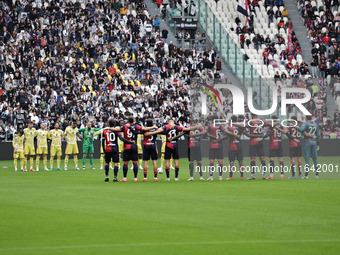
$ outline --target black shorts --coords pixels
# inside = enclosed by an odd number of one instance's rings
[[[289,150],[289,156],[292,157],[302,157],[302,147],[300,146],[296,146],[298,147],[290,147]]]
[[[242,161],[243,159],[243,153],[242,149],[240,150],[229,150],[229,161],[235,161],[236,158],[238,161]]]
[[[193,146],[189,148],[188,149],[188,157],[189,161],[202,161],[201,149],[200,146]]]
[[[150,160],[151,157],[151,160],[157,160],[158,158],[157,152],[157,148],[155,144],[151,144],[153,145],[144,145],[143,152],[143,160],[145,161]]]
[[[135,148],[133,147],[130,149],[125,149],[123,153],[123,160],[124,162],[132,160],[133,162],[138,161],[138,153],[136,145]]]
[[[260,142],[256,145],[249,145],[249,157],[256,157],[256,156],[260,157],[264,157],[264,147],[262,142]]]
[[[105,161],[108,165],[112,160],[115,163],[119,163],[119,153],[118,148],[114,148],[112,152],[105,152]]]
[[[223,156],[223,148],[210,148],[209,153],[209,158],[210,160],[217,159],[221,159],[225,158]]]
[[[283,157],[283,152],[282,145],[277,149],[269,149],[269,157]]]
[[[168,147],[167,145],[165,149],[164,159],[168,160],[169,159],[173,158],[174,159],[179,159],[178,143],[177,145],[177,143],[173,143],[174,147],[173,149]]]

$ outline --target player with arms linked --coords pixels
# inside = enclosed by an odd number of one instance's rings
[[[137,136],[140,132],[141,131],[148,131],[156,127],[143,127],[134,124],[135,121],[133,117],[129,117],[128,119],[128,123],[120,127],[114,128],[110,127],[109,129],[113,131],[118,131],[123,133],[122,135],[122,139],[124,142],[124,148],[123,159],[124,163],[123,168],[123,176],[122,182],[127,182],[128,164],[130,160],[133,162],[134,180],[136,182],[138,181],[137,177],[138,173],[138,155],[137,140]]]
[[[113,181],[118,183],[117,174],[118,176],[119,154],[118,139],[122,139],[122,138],[119,131],[121,129],[118,127],[115,128],[115,122],[112,118],[108,121],[108,125],[110,129],[104,128],[103,132],[102,147],[105,154],[105,176],[106,174],[105,182],[109,182],[109,172],[110,168],[109,165],[111,161],[114,163],[114,177]]]
[[[173,120],[169,120],[167,125],[165,125],[157,130],[155,131],[146,133],[147,136],[152,135],[158,134],[160,133],[166,135],[166,142],[165,153],[164,158],[166,162],[166,173],[167,177],[165,181],[170,181],[170,159],[172,158],[174,159],[175,167],[175,181],[179,181],[178,177],[179,171],[179,156],[178,145],[177,141],[178,137],[183,135],[183,134],[179,132],[187,132],[193,129],[189,128],[184,128],[175,124]]]
[[[188,136],[188,155],[189,165],[190,177],[187,181],[193,181],[194,179],[193,175],[194,171],[194,162],[196,161],[197,166],[199,169],[200,181],[204,181],[201,160],[202,162],[201,145],[201,136],[207,134],[205,133],[209,132],[202,127],[197,127],[196,129],[192,130],[189,132],[187,132]],[[187,127],[191,129],[191,126]]]
[[[219,166],[219,180],[223,179],[222,175],[223,163],[223,151],[222,142],[215,142],[217,141],[222,137],[222,133],[224,129],[223,125],[212,123],[210,123],[207,128],[207,135],[210,139],[209,146],[209,175],[208,181],[212,181],[213,179],[213,175],[214,163],[215,159],[217,159]],[[213,115],[211,118],[211,122],[212,122],[217,119],[218,119],[218,115]]]
[[[269,126],[267,131],[265,135],[263,136],[262,140],[263,140],[268,137],[270,137],[269,153],[270,166],[269,164],[270,176],[266,179],[274,179],[275,157],[277,157],[279,162],[280,168],[280,179],[284,179],[284,169],[283,156],[282,137],[282,133],[286,133],[286,129],[277,121],[277,117],[278,116],[274,115],[271,117],[273,121],[271,126]]]
[[[229,161],[229,177],[227,177],[227,180],[233,180],[233,173],[235,169],[235,165],[234,163],[236,159],[237,159],[239,163],[240,175],[241,180],[245,179],[244,178],[243,152],[241,140],[241,135],[243,134],[248,135],[245,128],[241,128],[232,124],[231,125],[225,128],[224,128],[223,132],[227,135],[219,139],[219,141],[229,138],[229,149],[228,153]],[[232,123],[236,123],[238,120],[237,116],[233,115],[231,118]],[[243,116],[239,116],[239,117],[240,122],[243,118]]]
[[[249,155],[251,159],[251,175],[248,179],[253,180],[251,179],[255,179],[256,155],[257,156],[258,156],[260,160],[262,168],[262,179],[266,179],[266,164],[264,156],[264,148],[262,136],[264,127],[269,126],[268,122],[258,119],[256,114],[252,114],[252,121],[251,119],[249,126],[248,124],[250,141],[249,144]]]
[[[287,128],[285,133],[287,136],[289,140],[289,156],[291,160],[291,170],[292,176],[287,179],[295,179],[296,166],[296,162],[295,159],[297,160],[298,166],[298,171],[299,173],[297,178],[301,180],[302,168],[302,153],[301,140],[302,136],[298,129],[294,128],[293,125],[295,125],[299,122],[297,122],[297,117],[292,115],[291,119],[295,121],[290,122],[291,127]]]
[[[158,181],[157,174],[158,174],[157,167],[157,161],[158,157],[156,140],[157,136],[158,135],[151,135],[147,136],[145,131],[141,131],[141,134],[144,134],[143,139],[143,159],[144,163],[143,170],[144,177],[142,181],[145,182],[147,181],[148,161],[151,159],[153,164],[154,177],[154,181]],[[155,127],[149,131],[153,132],[151,131],[156,131],[157,129],[153,124],[153,120],[151,119],[147,119],[146,122],[146,127]]]
[[[312,120],[312,116],[311,115],[307,115],[306,117],[306,121],[301,127],[295,126],[296,129],[304,134],[303,149],[305,161],[305,174],[304,178],[308,180],[308,176],[310,168],[309,166],[310,164],[310,158],[312,158],[313,159],[314,167],[316,174],[315,178],[319,178],[317,153],[319,141],[321,137],[320,130],[317,124]]]

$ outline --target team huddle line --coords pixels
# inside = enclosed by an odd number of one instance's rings
[[[36,171],[39,171],[40,157],[43,156],[44,170],[53,170],[54,159],[57,155],[57,170],[61,170],[60,166],[62,153],[61,140],[65,137],[67,142],[64,170],[67,170],[69,157],[73,155],[76,170],[79,170],[77,156],[78,152],[77,137],[83,139],[83,169],[85,169],[86,159],[89,155],[91,167],[93,169],[93,156],[94,150],[93,139],[96,135],[101,135],[101,168],[105,159],[105,182],[109,181],[109,170],[113,168],[114,176],[113,181],[118,181],[118,172],[120,168],[120,158],[123,157],[123,182],[127,182],[128,165],[131,160],[132,162],[134,181],[138,181],[138,160],[144,175],[143,181],[147,181],[148,161],[152,159],[154,175],[154,181],[158,181],[157,173],[163,173],[163,163],[165,159],[166,181],[170,181],[170,170],[171,164],[170,160],[174,160],[175,181],[178,181],[179,169],[179,156],[178,139],[185,134],[188,138],[188,152],[190,176],[189,181],[193,181],[194,165],[196,160],[196,171],[200,176],[200,180],[204,180],[203,173],[209,171],[209,180],[213,180],[213,173],[218,172],[221,181],[223,172],[229,172],[228,180],[232,180],[236,171],[235,160],[239,163],[240,178],[244,179],[244,172],[251,172],[249,179],[255,179],[255,172],[262,171],[262,179],[274,179],[274,172],[280,172],[280,178],[284,180],[284,173],[291,171],[290,179],[295,179],[296,160],[299,174],[297,178],[302,178],[302,169],[305,173],[304,178],[308,178],[308,171],[321,169],[317,159],[318,142],[320,138],[320,131],[316,123],[307,115],[307,122],[294,125],[298,119],[293,115],[291,127],[286,128],[276,120],[271,123],[258,119],[254,113],[249,125],[243,126],[236,123],[242,121],[243,116],[232,116],[231,121],[235,124],[227,125],[218,125],[213,121],[217,116],[212,116],[206,127],[197,124],[186,127],[177,126],[172,119],[166,124],[160,127],[155,126],[152,119],[147,119],[144,126],[136,125],[134,117],[129,117],[127,121],[110,119],[101,129],[92,127],[91,121],[87,123],[85,128],[78,129],[75,121],[62,132],[57,122],[53,130],[47,131],[45,124],[41,123],[39,131],[33,128],[33,122],[29,123],[27,128],[15,135],[13,143],[14,151],[14,161],[15,171],[17,171],[17,159],[21,160],[21,171],[27,171],[27,160],[30,156],[30,171],[35,171],[33,167],[35,151],[34,140],[37,136]],[[209,166],[202,166],[201,139],[202,135],[209,138]],[[244,166],[242,145],[240,141],[242,134],[250,138],[249,144],[250,166]],[[289,139],[289,153],[291,160],[291,167],[284,166],[283,159],[282,137],[285,133]],[[229,139],[229,166],[223,166],[224,153],[221,141]],[[161,168],[157,167],[158,154],[156,142],[158,134],[163,137]],[[263,140],[270,136],[269,157],[269,166],[265,163]],[[51,139],[50,158],[50,169],[47,168],[47,139]],[[302,168],[302,148],[304,152],[305,164]],[[260,158],[261,166],[256,166],[256,157]],[[309,167],[310,159],[312,157],[314,165]],[[278,158],[279,165],[275,166],[275,158]],[[321,171],[316,171],[316,178],[318,178]],[[219,163],[214,166],[215,159]],[[265,176],[269,169],[269,177]],[[271,119],[278,119],[275,115]]]

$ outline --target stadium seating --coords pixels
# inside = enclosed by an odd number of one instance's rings
[[[1,122],[4,128],[10,123],[14,129],[21,128],[27,120],[39,117],[39,121],[45,121],[50,125],[57,121],[63,121],[63,126],[67,126],[70,120],[68,113],[73,112],[72,116],[82,122],[88,118],[97,121],[108,118],[107,113],[117,118],[130,114],[141,119],[148,115],[156,114],[160,122],[166,120],[168,114],[174,112],[175,108],[179,109],[177,119],[185,126],[187,116],[183,115],[187,106],[183,102],[188,86],[188,76],[212,80],[224,79],[224,73],[217,74],[215,65],[216,53],[214,49],[205,49],[205,45],[197,38],[192,38],[190,43],[198,47],[194,52],[192,47],[186,48],[183,42],[163,42],[161,35],[153,29],[151,34],[155,39],[151,46],[145,29],[148,20],[153,24],[154,19],[145,5],[141,4],[132,7],[127,4],[127,9],[111,5],[108,9],[104,2],[95,3],[89,2],[85,4],[72,1],[66,4],[51,2],[34,1],[25,3],[19,7],[17,1],[9,6],[7,2],[1,7],[6,18],[1,19],[0,38],[0,81],[2,85],[0,96],[1,100],[0,106]],[[215,36],[222,39],[218,47],[222,57],[233,64],[229,66],[239,79],[251,80],[254,90],[262,89],[263,82],[275,86],[274,76],[278,71],[281,76],[292,76],[296,79],[303,78],[307,79],[309,75],[299,75],[295,64],[303,63],[303,58],[298,52],[290,62],[286,58],[281,61],[280,52],[285,52],[287,48],[285,43],[272,45],[277,53],[269,54],[265,64],[263,54],[267,47],[263,42],[257,50],[254,44],[254,39],[257,34],[269,35],[272,41],[277,33],[287,42],[288,35],[284,28],[278,28],[279,19],[274,18],[268,29],[268,15],[263,0],[255,10],[254,22],[255,26],[253,33],[244,33],[246,43],[241,43],[237,30],[236,18],[240,19],[242,27],[246,20],[237,10],[237,1],[219,1],[217,9],[214,0],[206,0],[209,7],[222,25],[224,29],[215,32]],[[201,17],[208,25],[205,33],[210,36],[213,32],[213,16]],[[137,95],[147,99],[139,112],[133,102]],[[263,89],[260,101],[266,105],[270,102],[268,89]],[[190,69],[188,73],[182,68],[185,61],[188,66],[196,61],[197,70]],[[322,16],[324,11],[322,1],[316,1],[316,11]],[[73,13],[73,4],[80,13],[83,19]],[[175,103],[167,106],[166,101],[171,98],[176,98]],[[31,15],[36,8],[42,8],[38,15]],[[16,27],[10,21],[16,18],[20,21]],[[55,15],[48,16],[51,9],[55,9]],[[162,70],[162,62],[166,63],[166,71]],[[274,6],[274,12],[283,8]],[[14,120],[10,117],[12,111],[15,116]],[[187,61],[186,56],[195,55]],[[170,68],[169,63],[177,66]],[[323,48],[318,43],[316,48]],[[244,54],[249,58],[244,61]],[[155,104],[161,99],[162,104]],[[289,21],[284,16],[284,22]]]
[[[263,78],[272,79],[277,71],[284,72],[288,77],[289,73],[284,64],[288,62],[286,58],[285,63],[281,64],[279,52],[287,50],[285,44],[280,45],[276,44],[277,53],[270,56],[270,62],[274,63],[274,68],[272,64],[266,65],[263,64],[263,59],[262,54],[266,45],[262,44],[261,48],[258,51],[254,49],[254,44],[250,43],[249,47],[245,46],[240,50],[249,57],[249,61]],[[208,5],[211,6],[211,9],[219,20],[220,20],[224,27],[232,37],[234,42],[241,48],[239,36],[235,33],[237,25],[234,20],[238,17],[241,21],[241,25],[246,23],[246,18],[237,11],[237,1],[224,1],[218,2],[218,8],[216,8],[216,2],[212,0],[207,0]],[[255,34],[265,35],[269,35],[271,39],[277,34],[281,34],[286,43],[288,40],[288,33],[284,28],[278,29],[276,24],[280,21],[274,17],[274,21],[268,29],[268,21],[267,8],[263,7],[263,2],[259,1],[261,6],[255,8],[256,13],[254,16],[254,33],[244,35],[252,42]],[[297,53],[296,58],[296,63],[301,64],[303,60],[301,55]],[[284,7],[279,7],[274,6],[273,8],[274,14],[279,9],[282,11]],[[283,19],[287,24],[288,18],[283,16]]]
[[[169,118],[169,114],[175,111],[176,118],[182,125],[186,125],[189,116],[185,115],[187,104],[183,104],[183,98],[187,97],[188,85],[186,81],[189,73],[193,78],[202,76],[204,70],[210,70],[212,74],[205,73],[204,79],[224,79],[224,73],[216,74],[215,62],[216,54],[210,49],[193,52],[191,49],[178,50],[184,46],[163,41],[162,35],[152,28],[151,39],[146,33],[145,27],[149,20],[153,27],[154,18],[149,13],[146,5],[142,1],[130,7],[128,1],[115,1],[117,6],[94,2],[81,3],[72,0],[66,3],[62,1],[26,1],[22,6],[18,1],[13,3],[2,3],[2,13],[7,19],[1,18],[0,35],[0,68],[1,100],[0,104],[1,126],[11,133],[23,128],[28,120],[38,118],[37,122],[45,122],[50,126],[57,121],[65,128],[72,119],[78,119],[83,126],[85,119],[94,120],[102,125],[104,120],[110,117],[121,118],[130,115],[142,120],[151,115],[157,116],[157,121],[162,123]],[[181,57],[177,63],[179,53],[187,56],[191,55],[195,58],[187,62],[187,66],[196,61],[196,70],[189,69],[188,74],[181,69],[186,58]],[[146,99],[139,112],[133,102],[138,95]],[[201,63],[205,55],[209,56],[208,65],[203,67]],[[167,101],[170,97],[178,98],[168,106]],[[10,22],[17,18],[20,24],[16,27]],[[166,70],[161,70],[163,62],[167,63]],[[40,11],[37,15],[33,14],[38,7]],[[51,8],[55,11],[54,15],[50,15]],[[74,6],[80,15],[75,15]],[[173,67],[167,66],[172,61]],[[122,3],[128,8],[124,10]],[[162,57],[165,61],[158,61]]]
[[[328,83],[332,88],[336,79],[333,77],[338,77],[339,71],[338,65],[336,65],[336,69],[332,68],[333,63],[335,63],[335,59],[331,56],[330,52],[337,52],[339,47],[338,42],[338,35],[340,16],[340,6],[333,6],[333,1],[329,1],[325,2],[321,0],[315,1],[306,1],[302,0],[297,3],[297,8],[299,9],[303,19],[304,19],[306,28],[312,44],[317,49],[312,49],[312,54],[317,66],[317,76],[321,75],[322,76],[327,77]],[[327,66],[325,72],[321,72],[321,66],[322,53],[324,53],[327,62]],[[340,107],[338,100],[336,100],[338,107]]]

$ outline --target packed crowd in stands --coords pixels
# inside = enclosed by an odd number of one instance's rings
[[[133,114],[141,123],[149,116],[153,116],[160,124],[173,117],[180,125],[188,124],[190,113],[188,107],[190,100],[188,89],[193,78],[218,79],[226,80],[226,76],[222,73],[222,63],[214,49],[206,47],[206,37],[204,33],[197,32],[194,36],[179,30],[176,35],[176,42],[169,41],[167,27],[160,27],[160,19],[165,17],[164,9],[173,6],[187,6],[187,15],[194,15],[197,10],[194,2],[178,1],[156,1],[160,11],[159,16],[152,17],[148,14],[147,7],[143,0],[129,1],[125,0],[99,1],[85,3],[78,1],[5,1],[1,0],[0,5],[0,119],[1,131],[7,131],[6,137],[10,139],[12,134],[23,127],[28,120],[32,120],[37,124],[44,121],[50,126],[59,121],[63,129],[75,118],[81,126],[88,120],[93,121],[95,127],[102,127],[108,118],[113,117],[119,119]],[[330,118],[327,113],[325,88],[329,85],[334,89],[334,96],[340,95],[340,81],[337,87],[336,80],[326,81],[327,74],[333,74],[335,68],[339,69],[337,54],[338,50],[337,44],[324,38],[337,39],[336,15],[326,11],[334,6],[325,5],[327,22],[333,22],[335,31],[328,29],[324,34],[325,27],[309,17],[309,1],[301,1],[301,13],[306,20],[306,27],[319,27],[317,37],[321,41],[319,46],[313,39],[315,61],[319,61],[317,66],[321,72],[315,71],[313,61],[309,67],[303,61],[299,64],[293,59],[302,51],[292,29],[292,41],[294,52],[288,62],[290,52],[285,51],[277,52],[275,45],[287,43],[281,35],[276,35],[272,38],[257,34],[251,41],[243,40],[246,45],[253,43],[255,49],[265,44],[269,54],[279,54],[289,73],[276,73],[274,78],[279,87],[293,85],[310,88],[314,99],[307,106],[320,121],[320,126],[326,126],[330,120],[332,128],[340,128],[338,116]],[[271,8],[275,6],[284,6],[283,1],[277,0],[254,1],[249,1],[249,9],[268,8],[269,25],[272,21],[271,16],[284,19],[288,14],[286,9],[272,13]],[[252,32],[251,16],[247,27],[236,27],[236,32],[242,35]],[[278,23],[277,27],[287,29],[290,21]],[[322,77],[319,82],[314,82],[313,77]],[[231,105],[225,104],[226,112]]]
[[[340,27],[338,22],[340,21],[340,12],[338,12],[339,2],[338,0],[325,0],[322,6],[317,7],[316,2],[306,1],[300,1],[300,11],[305,23],[310,41],[313,46],[312,52],[313,60],[311,64],[312,68],[312,77],[326,77],[329,75],[333,77],[338,77],[340,66],[339,64],[340,50],[338,43],[338,38],[340,38]],[[329,85],[333,87],[335,80]]]
[[[260,49],[263,49],[262,55],[263,59],[263,64],[269,66],[272,62],[274,55],[278,55],[280,63],[276,63],[276,65],[280,64],[285,66],[287,73],[284,75],[297,76],[308,74],[304,68],[300,69],[306,65],[302,60],[301,57],[302,50],[293,28],[293,24],[288,17],[288,12],[284,5],[284,0],[254,0],[252,1],[248,1],[248,6],[250,14],[248,17],[246,24],[243,24],[238,16],[235,20],[237,26],[235,30],[240,39],[241,48],[249,47],[252,43],[254,49],[259,52]],[[271,32],[275,33],[269,33],[270,30],[265,31],[266,34],[259,33],[254,27],[254,18],[257,14],[256,9],[266,9],[268,24],[268,29],[272,28]],[[285,34],[291,34],[291,39],[289,40],[282,32]]]
[[[241,48],[248,48],[251,43],[258,52],[262,48],[263,65],[274,65],[272,66],[284,65],[287,72],[276,71],[274,78],[275,83],[279,88],[295,86],[308,88],[313,98],[306,104],[306,108],[313,114],[320,126],[325,131],[333,131],[340,130],[340,125],[338,111],[331,118],[327,110],[327,89],[328,87],[336,100],[340,93],[340,82],[338,78],[340,67],[340,48],[337,41],[340,31],[340,27],[337,22],[340,21],[340,11],[338,14],[339,0],[325,0],[323,6],[319,8],[316,7],[316,1],[299,1],[301,14],[305,21],[305,24],[313,47],[312,51],[313,59],[309,65],[302,60],[302,50],[293,28],[293,24],[288,17],[288,13],[283,0],[264,0],[262,1],[254,0],[248,2],[248,7],[250,11],[249,19],[247,24],[243,25],[238,17],[235,21],[238,25],[234,31],[239,35]],[[266,35],[255,33],[253,21],[256,14],[256,8],[265,8],[268,16],[268,28],[275,24],[278,32],[283,28],[286,32],[290,28],[291,38],[289,43],[282,34]],[[279,64],[273,58],[275,54],[279,55]],[[320,11],[318,16],[315,15],[315,11]],[[338,83],[338,87],[333,85]],[[284,45],[283,49],[279,46]],[[334,100],[332,97],[328,100]]]
[[[141,123],[150,115],[161,124],[173,117],[179,124],[184,125],[189,121],[188,105],[190,101],[188,90],[192,78],[199,77],[210,79],[225,77],[221,72],[221,62],[213,48],[205,49],[201,40],[197,41],[198,52],[194,47],[183,48],[184,42],[167,42],[168,32],[166,27],[160,27],[159,16],[153,17],[148,14],[147,7],[143,0],[129,1],[114,0],[108,1],[89,1],[86,5],[78,1],[29,1],[0,1],[0,103],[1,129],[11,133],[23,127],[27,121],[32,120],[36,123],[44,122],[53,127],[55,122],[60,122],[63,129],[73,120],[77,119],[79,126],[88,120],[93,121],[95,127],[101,127],[108,118],[113,117],[117,119],[132,115]]]
[[[303,18],[305,26],[307,30],[308,36],[312,45],[312,60],[310,64],[311,73],[312,77],[320,79],[319,84],[319,88],[322,92],[328,86],[334,97],[329,100],[336,100],[338,108],[340,105],[337,99],[340,94],[340,83],[338,79],[340,67],[340,49],[339,45],[340,33],[340,28],[339,24],[340,18],[339,1],[335,0],[311,1],[299,0],[298,3],[300,10],[301,17]],[[339,128],[339,120],[338,111],[335,111],[333,120],[328,117],[326,123],[323,123],[324,129],[328,131]]]

